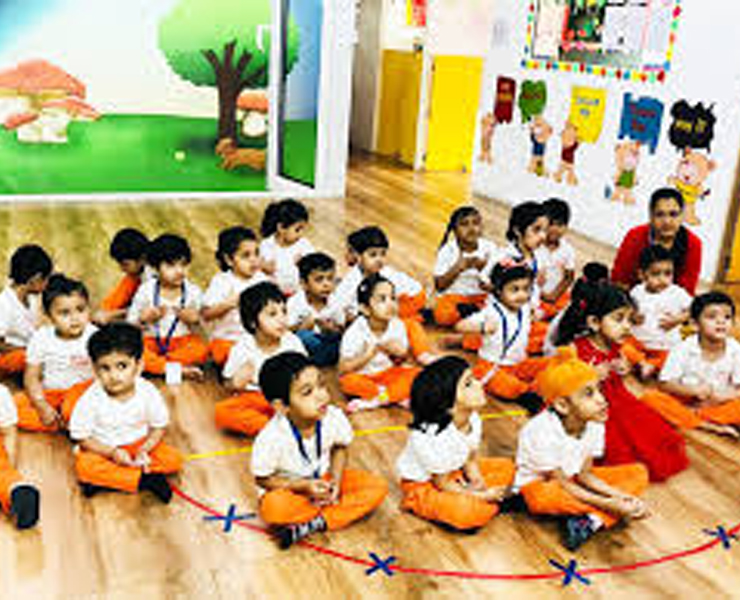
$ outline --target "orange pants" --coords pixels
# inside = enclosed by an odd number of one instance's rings
[[[484,385],[487,392],[492,395],[507,400],[514,400],[524,393],[536,391],[535,381],[539,373],[550,365],[552,358],[539,357],[535,358],[529,358],[516,365],[510,366],[498,366],[484,360],[479,360],[473,368],[473,373],[477,378],[485,381]]]
[[[668,422],[681,429],[693,429],[706,422],[729,425],[740,425],[740,399],[729,401],[713,406],[698,408],[691,408],[685,404],[691,400],[682,400],[671,395],[658,390],[648,390],[640,399],[659,413]]]
[[[401,508],[428,520],[449,525],[459,530],[467,530],[479,528],[488,523],[499,511],[498,504],[486,501],[469,494],[441,491],[431,482],[421,482],[402,481],[401,486],[403,497]],[[507,486],[513,482],[515,471],[514,463],[508,458],[480,458],[479,463],[480,471],[488,487]],[[459,472],[460,478],[463,472]]]
[[[549,330],[549,324],[545,321],[535,321],[531,324],[527,350],[528,354],[533,355],[542,354],[545,340]]]
[[[72,412],[80,398],[92,383],[92,378],[75,385],[66,390],[45,390],[44,395],[47,402],[56,410],[60,411],[64,421],[69,422]],[[59,431],[58,426],[47,427],[42,422],[38,412],[25,392],[20,392],[14,395],[14,400],[17,407],[18,417],[18,428],[25,431],[50,433]]]
[[[140,277],[125,274],[116,285],[105,297],[101,303],[101,308],[106,311],[116,311],[128,308],[134,296],[138,289],[141,282]]]
[[[618,522],[618,517],[586,503],[578,499],[564,490],[560,483],[554,480],[536,481],[523,487],[521,493],[530,512],[534,514],[561,515],[571,515],[592,514],[598,516],[607,528],[612,526]],[[647,487],[649,478],[647,468],[640,463],[623,465],[604,467],[593,467],[593,474],[603,481],[623,492],[633,495],[641,495]]]
[[[222,368],[227,361],[231,348],[234,346],[235,342],[223,339],[212,339],[208,346],[208,350],[215,364]]]
[[[571,299],[570,291],[565,291],[558,299],[553,302],[547,302],[542,300],[540,304],[540,309],[543,313],[544,319],[548,321],[551,320],[561,312],[567,308]]]
[[[400,295],[398,299],[398,316],[402,319],[413,319],[419,321],[421,321],[420,311],[425,307],[426,301],[426,295],[423,289],[420,293],[414,296]]]
[[[228,399],[217,402],[215,406],[215,423],[219,429],[243,434],[249,436],[254,436],[262,430],[276,412],[260,391],[246,391]]]
[[[640,341],[631,336],[627,341],[624,342],[621,348],[621,353],[631,364],[635,365],[644,362],[648,363],[655,367],[658,373],[662,370],[668,355],[668,351],[662,350],[651,350],[645,347]]]
[[[432,348],[425,330],[419,321],[412,319],[404,319],[403,322],[405,326],[411,352],[415,358],[423,354],[430,352]]]
[[[415,367],[396,366],[379,373],[369,375],[354,373],[341,376],[339,380],[341,391],[348,396],[357,397],[368,400],[377,397],[380,393],[380,387],[386,387],[389,403],[398,403],[410,398],[411,387],[415,378],[422,369]]]
[[[209,349],[205,342],[197,335],[192,334],[171,339],[166,355],[162,354],[154,337],[144,337],[144,370],[148,373],[158,375],[164,375],[167,362],[174,362],[189,366],[202,364],[207,360]]]
[[[22,373],[24,372],[26,364],[26,350],[21,348],[6,352],[0,355],[0,376]]]
[[[10,497],[12,488],[23,480],[17,470],[10,464],[6,450],[0,438],[0,508],[7,514],[10,509]]]
[[[143,469],[136,467],[127,467],[119,465],[108,458],[98,454],[79,449],[76,454],[75,466],[77,477],[80,482],[131,493],[137,493]],[[170,474],[178,472],[182,468],[183,458],[179,451],[162,441],[149,452],[150,459],[149,472],[153,473]],[[123,447],[133,459],[146,438]]]
[[[453,326],[462,319],[458,309],[458,304],[473,304],[480,309],[484,307],[487,296],[486,294],[473,295],[469,296],[450,294],[438,296],[434,310],[434,318],[436,323],[441,326]]]
[[[275,490],[265,493],[260,502],[260,516],[265,523],[275,526],[305,523],[321,515],[325,520],[329,530],[341,529],[371,513],[381,504],[388,492],[388,485],[383,478],[368,472],[352,469],[345,469],[342,476],[339,501],[333,505],[320,507],[313,504],[308,497],[285,489]]]

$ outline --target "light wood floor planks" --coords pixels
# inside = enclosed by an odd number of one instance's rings
[[[20,534],[0,518],[0,599],[103,599],[384,598],[402,599],[499,597],[544,598],[587,596],[597,598],[740,598],[739,551],[717,548],[680,560],[626,573],[593,575],[588,589],[577,582],[563,589],[558,581],[494,581],[423,575],[365,575],[365,567],[302,548],[280,553],[266,536],[238,527],[226,535],[217,524],[202,521],[205,513],[178,497],[166,508],[146,497],[107,494],[85,501],[76,490],[69,443],[62,437],[22,435],[19,455],[23,471],[42,486],[42,520],[37,530]],[[501,516],[475,536],[455,535],[400,511],[393,466],[406,438],[403,430],[359,436],[352,447],[351,464],[384,474],[392,483],[388,499],[371,518],[345,531],[314,537],[318,545],[365,560],[370,550],[383,557],[395,556],[399,565],[435,570],[525,574],[552,573],[548,558],[565,563],[572,557],[560,547],[555,525],[519,514]],[[109,239],[121,226],[134,225],[153,235],[168,229],[188,237],[195,253],[190,276],[204,287],[216,268],[213,253],[217,231],[238,222],[257,227],[265,202],[212,202],[170,201],[157,204],[121,203],[0,207],[0,271],[14,247],[35,240],[51,250],[59,268],[86,280],[95,299],[119,277],[106,252]],[[418,174],[366,159],[354,159],[346,199],[308,202],[312,215],[310,236],[315,245],[342,259],[345,234],[360,225],[380,223],[391,237],[391,261],[429,284],[434,255],[452,208],[471,201],[468,177],[457,174]],[[576,556],[580,568],[627,565],[698,546],[709,540],[702,528],[740,523],[740,445],[698,434],[690,436],[691,469],[668,483],[652,487],[645,496],[655,512],[651,519],[598,537]],[[213,404],[223,393],[214,381],[167,391],[173,422],[170,439],[188,455],[245,448],[245,440],[219,434],[212,423]],[[190,460],[176,483],[190,496],[221,512],[234,502],[244,513],[255,508],[255,496],[248,469],[247,452]],[[521,416],[486,421],[484,454],[512,456]],[[405,425],[408,417],[398,409],[353,416],[358,431]],[[509,211],[486,200],[471,200],[483,210],[486,232],[501,242]],[[609,260],[613,251],[573,235],[580,260]],[[490,412],[510,408],[491,402]]]

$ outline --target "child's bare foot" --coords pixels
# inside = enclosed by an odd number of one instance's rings
[[[447,334],[442,336],[438,339],[438,343],[441,348],[448,349],[462,348],[463,338],[463,334]]]
[[[378,399],[365,400],[360,398],[356,398],[351,400],[347,403],[346,410],[348,413],[353,414],[357,412],[374,409],[383,405]]]
[[[437,355],[431,352],[427,352],[420,354],[417,358],[417,362],[422,366],[428,366],[439,358]]]
[[[699,427],[700,430],[732,438],[733,439],[740,439],[740,432],[734,427],[730,425],[725,425],[708,422],[704,422]]]
[[[201,368],[196,366],[188,366],[184,365],[182,368],[182,372],[183,378],[190,379],[194,381],[204,381],[204,374]]]

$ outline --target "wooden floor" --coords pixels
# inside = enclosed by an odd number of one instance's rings
[[[702,529],[740,523],[740,446],[698,434],[690,436],[691,469],[665,484],[651,487],[645,496],[655,514],[648,520],[599,536],[574,557],[560,548],[555,524],[518,514],[500,516],[475,536],[455,535],[398,510],[400,494],[394,478],[394,462],[405,442],[404,426],[408,415],[396,409],[353,416],[355,428],[366,432],[352,444],[351,464],[383,474],[392,484],[388,499],[372,517],[344,531],[314,537],[317,546],[365,561],[371,551],[384,558],[394,555],[397,566],[458,574],[365,574],[367,566],[301,546],[283,553],[263,534],[239,526],[224,534],[217,523],[206,522],[204,509],[178,496],[167,508],[146,497],[106,494],[87,501],[79,495],[73,475],[70,446],[64,437],[22,435],[19,456],[22,469],[42,490],[42,519],[37,530],[20,534],[0,518],[0,599],[108,599],[381,598],[574,597],[587,594],[595,598],[740,598],[740,552],[716,546],[702,553],[635,570],[589,575],[590,587],[576,581],[563,588],[560,578],[540,580],[477,579],[477,575],[553,574],[550,558],[565,564],[575,557],[579,569],[616,567],[648,561],[700,546],[710,540]],[[157,203],[0,207],[0,265],[5,265],[11,248],[34,240],[52,250],[58,267],[87,281],[96,299],[118,277],[114,264],[105,257],[109,239],[120,226],[136,226],[153,235],[166,230],[186,235],[194,249],[191,277],[204,287],[215,270],[214,243],[219,229],[237,223],[257,226],[265,202],[169,202]],[[341,258],[345,234],[357,226],[379,222],[392,238],[391,261],[430,284],[431,264],[451,209],[471,201],[468,177],[457,174],[418,175],[383,164],[356,158],[351,169],[347,199],[309,202],[312,213],[310,237],[317,246]],[[213,423],[213,403],[224,393],[213,380],[204,384],[188,384],[166,392],[173,413],[171,441],[191,457],[175,483],[192,499],[223,513],[233,502],[242,513],[256,508],[245,441],[218,434]],[[513,456],[521,416],[486,420],[483,454]],[[486,232],[501,242],[507,211],[488,201],[474,200],[484,214]],[[613,251],[574,237],[580,259],[609,259]],[[489,413],[507,409],[491,403]],[[207,456],[226,449],[237,453]]]

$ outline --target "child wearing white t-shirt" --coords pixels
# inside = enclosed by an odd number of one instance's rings
[[[219,235],[216,256],[221,272],[213,277],[203,297],[201,313],[204,322],[211,325],[210,334],[209,351],[216,365],[223,367],[234,344],[244,332],[239,315],[239,296],[244,289],[266,280],[266,276],[260,269],[259,245],[255,233],[250,229],[240,226],[234,226],[221,231]]]
[[[0,384],[0,509],[11,517],[18,529],[26,529],[34,526],[38,520],[39,512],[40,494],[36,487],[23,481],[22,477],[15,467],[16,446],[17,438],[16,427],[18,419],[16,407],[8,390],[5,386]]]
[[[352,426],[339,408],[330,405],[330,395],[320,370],[304,355],[293,352],[284,352],[268,359],[260,373],[259,382],[265,395],[276,409],[275,415],[255,439],[251,455],[251,469],[260,493],[260,516],[272,529],[281,548],[286,548],[313,532],[341,529],[371,513],[381,504],[387,493],[387,483],[379,476],[363,471],[346,468],[348,448],[353,438]]]
[[[215,420],[217,428],[253,437],[263,428],[274,414],[274,410],[258,387],[260,369],[267,358],[285,351],[305,352],[304,346],[298,337],[288,329],[285,298],[275,283],[266,281],[247,288],[240,296],[240,315],[245,331],[232,348],[222,372],[228,388],[237,395],[215,403]]]
[[[24,378],[24,391],[15,395],[20,429],[35,432],[54,432],[64,428],[78,399],[92,382],[93,372],[87,349],[88,340],[96,329],[90,322],[90,312],[88,291],[82,282],[70,279],[59,273],[50,278],[42,297],[43,307],[52,324],[40,328],[33,334],[27,350],[27,366]]]
[[[301,258],[315,251],[310,241],[304,237],[309,219],[309,212],[302,203],[293,199],[285,199],[269,204],[265,211],[261,225],[261,234],[263,239],[260,245],[260,252],[263,270],[278,286],[285,296],[290,296],[299,290],[299,276],[297,264]]]
[[[90,337],[89,352],[95,371],[96,381],[82,396],[72,414],[69,427],[70,435],[77,445],[75,449],[75,469],[84,495],[89,498],[105,488],[132,493],[148,490],[164,503],[170,502],[172,492],[165,475],[175,473],[181,469],[183,461],[179,452],[162,441],[170,420],[168,410],[161,394],[154,385],[140,377],[143,369],[143,343],[140,329],[126,323],[115,323],[104,326]]]
[[[549,320],[567,308],[570,298],[569,292],[575,278],[576,259],[574,247],[563,237],[567,231],[570,219],[570,209],[566,201],[556,198],[552,198],[543,202],[543,207],[549,222],[545,242],[538,250],[539,267],[542,273],[541,296],[540,308],[544,317]]]
[[[413,417],[409,439],[397,462],[403,496],[402,508],[431,521],[444,524],[462,531],[474,530],[486,525],[499,511],[498,503],[506,497],[514,477],[514,464],[509,458],[483,458],[478,455],[482,434],[482,423],[477,411],[485,405],[486,401],[484,390],[465,360],[456,356],[446,356],[424,368],[414,381],[411,392],[411,409]]]

